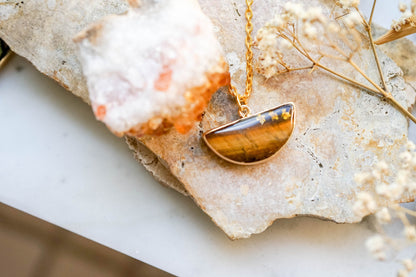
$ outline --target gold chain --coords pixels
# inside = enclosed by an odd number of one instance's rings
[[[253,29],[252,20],[253,15],[251,7],[253,3],[253,0],[246,0],[247,10],[246,8],[245,17],[247,22],[245,30],[246,32],[246,38],[245,42],[246,50],[246,84],[245,93],[242,95],[239,94],[234,86],[230,82],[229,89],[229,93],[235,97],[237,101],[239,108],[239,113],[241,117],[245,117],[249,115],[250,111],[248,105],[248,99],[252,92],[253,68],[252,60],[253,60],[252,46],[253,42],[251,35]]]

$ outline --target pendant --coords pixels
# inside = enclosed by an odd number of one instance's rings
[[[249,116],[235,121],[208,131],[203,134],[203,138],[208,147],[216,154],[223,159],[234,164],[245,165],[249,165],[261,163],[274,156],[287,142],[293,131],[295,123],[295,107],[293,103],[287,103],[280,106]]]

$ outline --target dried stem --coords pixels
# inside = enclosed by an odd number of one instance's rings
[[[358,71],[374,88],[372,88],[349,77],[335,71],[325,66],[318,61],[313,58],[303,46],[299,39],[295,36],[293,40],[281,33],[281,37],[291,42],[294,48],[307,59],[312,62],[314,67],[318,67],[330,73],[355,85],[375,94],[380,95],[386,99],[391,104],[403,114],[409,118],[416,124],[416,118],[405,108],[388,92],[382,88],[378,85],[372,80],[368,76],[360,67],[351,60],[351,55],[349,56],[337,46],[335,44],[335,48],[341,55],[346,57],[346,61]],[[376,62],[378,66],[380,65],[376,51],[374,50],[374,54],[376,58]],[[382,74],[381,67],[379,69],[380,76],[384,76]],[[374,46],[373,42],[370,43]],[[382,80],[384,81],[384,77]],[[370,30],[371,33],[371,27]]]
[[[309,69],[313,69],[313,66],[304,66],[306,67],[291,68],[287,68],[286,71],[283,72],[290,72],[304,70]]]
[[[293,43],[294,48],[301,54],[313,63],[313,65],[322,69],[334,75],[351,83],[359,87],[361,87],[373,93],[377,94],[381,93],[379,91],[374,89],[351,78],[343,74],[337,72],[325,66],[318,61],[312,58],[307,52],[303,52],[303,51],[299,49],[298,45],[294,44]],[[299,46],[303,49],[302,45],[298,39],[297,40]],[[361,70],[360,68],[360,72],[364,72]],[[351,59],[350,62],[352,62]]]
[[[366,90],[376,94],[381,95],[403,114],[409,118],[416,124],[416,118],[405,108],[388,92],[384,90],[370,79],[350,58],[348,61],[358,72],[376,88],[376,90],[351,78],[346,76],[331,69],[323,65],[314,59],[309,55],[300,51],[299,52],[312,62],[315,66],[320,68],[332,74],[353,84]]]
[[[393,104],[396,108],[400,110],[400,112],[401,112],[415,123],[416,123],[416,117],[415,117],[406,109],[402,107],[400,103],[398,103],[396,99],[394,97],[390,96],[389,98],[386,98],[389,102]]]
[[[416,217],[416,211],[411,210],[403,207],[399,205],[398,204],[396,208],[395,206],[395,210],[399,210],[411,216]]]
[[[376,4],[376,0],[374,0],[373,3],[373,4],[370,16],[368,23],[368,25],[370,25],[371,27],[373,17]]]
[[[315,65],[331,73],[352,83],[357,86],[361,87],[374,93],[381,95],[403,114],[409,118],[415,123],[416,123],[416,117],[415,117],[405,108],[388,92],[384,90],[373,81],[350,59],[349,58],[348,63],[352,66],[368,81],[376,88],[376,90],[372,89],[372,88],[365,85],[350,78],[331,70],[328,68],[320,64],[313,61]]]
[[[320,50],[316,51],[320,55],[319,59],[315,58],[311,50],[304,46],[300,37],[302,34],[299,30],[299,18],[295,18],[295,23],[287,21],[285,25],[267,26],[265,32],[271,31],[275,33],[279,38],[289,42],[296,52],[310,61],[312,65],[305,68],[312,68],[311,73],[316,67],[326,71],[351,84],[387,100],[387,102],[416,124],[416,118],[409,111],[398,102],[388,90],[380,62],[373,39],[371,26],[376,4],[374,0],[370,17],[367,22],[359,9],[355,8],[354,12],[358,13],[358,20],[352,15],[343,22],[338,22],[338,25],[348,30],[339,34],[340,42],[332,41],[325,30],[331,26],[326,21],[320,19],[319,15],[312,19],[308,19],[302,18],[303,27],[309,26],[303,30],[307,39],[317,40],[317,34],[319,31],[312,25],[318,21],[321,26],[328,24],[324,27],[324,31],[320,34],[324,37],[319,42],[334,51],[334,53],[325,53]],[[361,46],[361,33],[355,27],[360,24],[363,24],[366,30],[381,81],[381,85],[371,79],[352,59],[359,50]],[[353,79],[322,64],[320,60],[324,57],[337,60],[341,60],[349,64],[362,76],[371,84],[371,86]],[[285,68],[285,70],[277,70],[278,73],[294,71],[283,61],[283,55],[279,59],[279,64]],[[280,21],[285,22],[289,16],[295,16],[291,10],[285,17],[280,17]],[[274,65],[267,65],[265,70],[269,70]],[[341,45],[347,46],[349,50],[345,50]],[[340,33],[335,30],[332,28],[332,33]],[[300,70],[303,68],[299,68],[295,70]],[[272,57],[276,54],[271,54]]]
[[[373,16],[376,3],[376,0],[374,0],[372,9],[369,21],[367,22],[361,12],[360,12],[358,8],[356,8],[357,13],[358,12],[362,19],[369,38],[370,43],[375,59],[377,67],[380,77],[383,87],[385,91],[388,91],[383,72],[381,67],[373,38],[371,25],[372,19]]]
[[[388,93],[382,88],[378,85],[372,80],[368,76],[356,63],[351,60],[349,60],[348,63],[357,70],[360,74],[361,75],[371,84],[376,88],[378,92],[382,94],[385,98],[391,97],[390,93]]]
[[[406,216],[406,212],[400,211],[396,211],[396,213],[397,215],[405,226],[409,226],[410,224],[410,223],[407,217]]]

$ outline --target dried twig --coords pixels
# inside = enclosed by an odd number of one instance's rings
[[[278,74],[303,69],[290,67],[284,59],[284,54],[276,45],[276,41],[295,50],[299,54],[309,60],[312,64],[309,68],[320,68],[360,88],[384,98],[393,106],[409,119],[416,123],[416,118],[405,108],[388,92],[387,87],[373,39],[372,32],[371,23],[375,9],[376,2],[374,0],[370,18],[367,22],[356,6],[352,6],[349,14],[342,17],[343,22],[333,19],[341,17],[335,16],[331,19],[325,18],[319,9],[311,9],[311,11],[304,11],[303,7],[298,4],[294,4],[290,2],[286,4],[283,13],[272,22],[267,25],[260,30],[257,36],[257,44],[261,51],[258,68],[259,72],[268,77]],[[360,24],[364,26],[367,32],[368,40],[373,52],[382,85],[380,86],[369,77],[352,59],[355,53],[359,51],[362,43],[360,34],[357,29]],[[371,84],[370,86],[353,79],[324,65],[320,60],[324,57],[339,60],[347,63],[351,66]],[[328,53],[318,49],[319,59],[315,58],[315,54],[304,45],[303,40],[308,40],[308,43],[314,43],[321,48],[331,49],[337,53],[336,55]],[[327,34],[330,32],[346,45],[350,52],[346,52],[334,39],[330,40]],[[278,70],[279,65],[284,67],[286,70]],[[324,37],[318,39],[318,33]]]

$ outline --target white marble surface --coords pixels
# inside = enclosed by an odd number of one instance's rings
[[[374,261],[365,250],[364,241],[372,232],[368,223],[340,225],[307,217],[277,221],[266,231],[249,239],[231,242],[189,199],[161,186],[135,161],[123,140],[115,137],[94,119],[89,107],[35,70],[28,62],[19,57],[14,57],[4,70],[0,71],[0,201],[172,273],[181,276],[388,276],[394,276],[398,266],[394,260],[383,263]],[[382,8],[384,12],[390,14],[389,9]],[[382,16],[376,16],[375,20],[382,20]],[[412,137],[416,138],[413,126]]]

